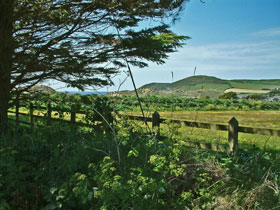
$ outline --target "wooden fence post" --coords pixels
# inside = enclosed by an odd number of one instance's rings
[[[238,148],[238,126],[239,124],[237,120],[233,117],[229,122],[228,133],[228,138],[229,148],[231,152],[232,150],[234,157],[236,157]]]
[[[33,103],[30,103],[30,124],[32,129],[33,129],[34,123],[34,118],[33,114],[34,110]]]
[[[74,111],[74,107],[72,104],[71,109],[71,122],[74,123],[76,122],[76,112]]]
[[[156,111],[155,111],[152,116],[152,128],[156,127],[157,125],[158,129],[156,136],[159,137],[160,135],[160,114]]]
[[[51,116],[52,110],[50,102],[47,107],[47,125],[50,125],[51,123]]]
[[[19,101],[20,100],[16,99],[16,126],[20,125],[19,124]]]

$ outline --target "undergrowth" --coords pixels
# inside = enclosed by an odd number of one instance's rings
[[[146,130],[125,119],[119,121],[112,126],[113,131],[104,133],[97,130],[85,129],[57,123],[45,128],[34,128],[32,132],[29,128],[20,127],[11,129],[0,138],[0,209],[21,209],[25,210],[40,209],[109,209],[196,209],[280,209],[280,154],[256,150],[241,150],[234,161],[231,154],[214,152],[187,147],[183,143],[171,137],[161,141],[157,140],[154,135],[145,135]]]

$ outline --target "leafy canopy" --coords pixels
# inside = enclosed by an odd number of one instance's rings
[[[46,0],[16,0],[14,4],[13,39],[13,64],[11,74],[11,89],[24,85],[27,88],[45,80],[52,79],[66,83],[70,86],[82,89],[90,85],[100,86],[110,84],[112,75],[118,73],[121,68],[126,67],[125,58],[131,66],[146,67],[148,61],[162,64],[167,57],[167,53],[173,52],[182,45],[182,41],[189,37],[176,35],[169,29],[171,23],[177,20],[186,0],[71,0],[56,0],[52,1]],[[19,90],[25,91],[25,88]]]

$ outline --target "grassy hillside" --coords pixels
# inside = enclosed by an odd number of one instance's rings
[[[229,88],[231,88],[231,85],[229,84],[220,84],[208,83],[204,83],[202,84],[198,84],[190,86],[183,86],[179,88],[182,90],[186,90],[184,91],[193,90],[210,90],[223,91]]]
[[[229,81],[230,85],[235,88],[248,89],[258,90],[265,89],[269,89],[280,88],[280,81],[279,79],[277,80],[233,80]]]
[[[179,88],[185,86],[191,86],[211,84],[228,85],[228,82],[225,80],[220,79],[215,77],[205,76],[192,76],[178,81],[173,83],[172,86],[175,88]]]
[[[280,88],[280,79],[268,80],[225,80],[218,78],[209,76],[205,76],[199,75],[201,76],[196,76],[188,77],[184,79],[174,82],[173,84],[169,83],[151,83],[143,86],[140,88],[152,88],[158,90],[162,90],[181,89],[185,91],[192,90],[205,90],[203,89],[212,90],[223,91],[229,88],[236,88],[245,89],[260,90],[267,89]]]

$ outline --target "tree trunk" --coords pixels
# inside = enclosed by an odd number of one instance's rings
[[[12,23],[13,25],[13,6],[14,0],[1,0],[0,5],[0,131],[5,131],[7,127],[7,116],[8,106],[10,98],[10,84],[12,64],[13,42],[12,34],[13,28]]]

